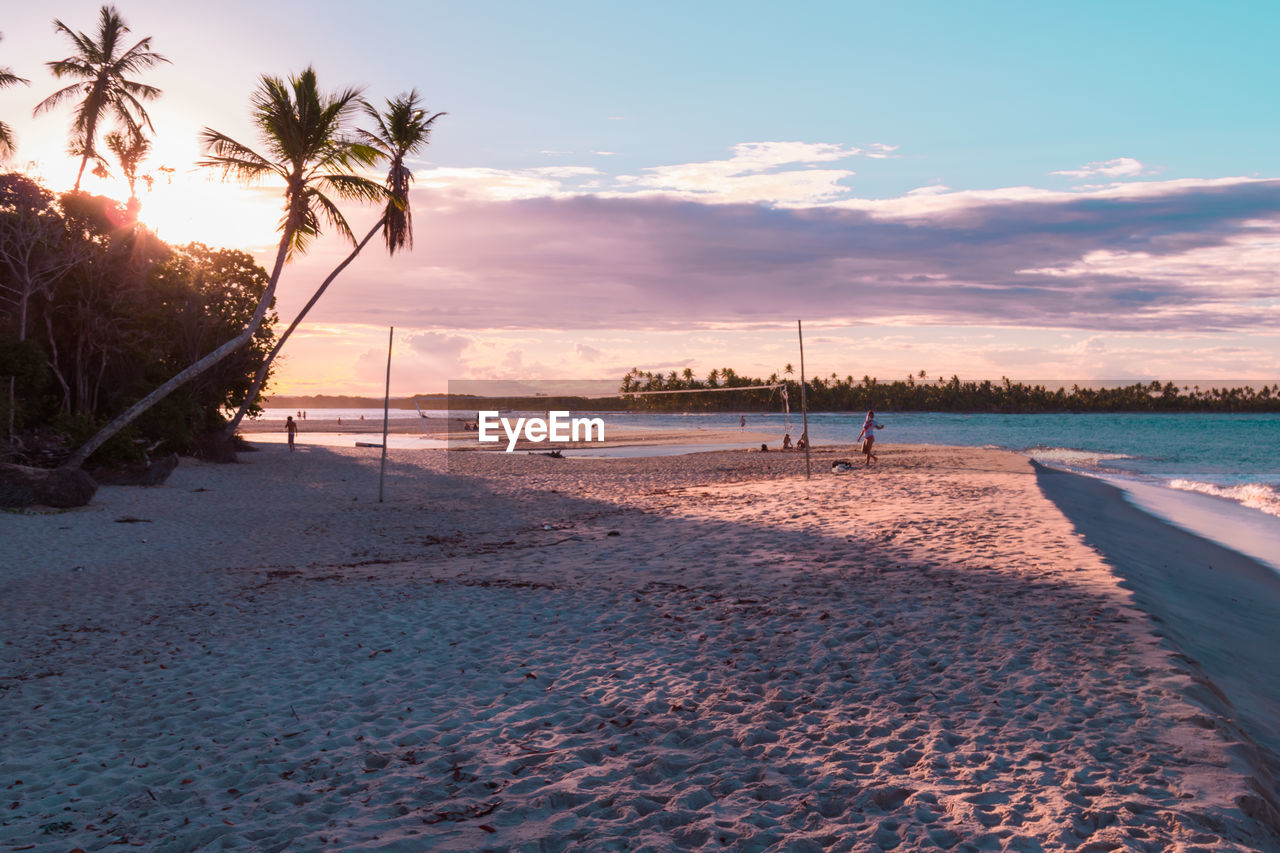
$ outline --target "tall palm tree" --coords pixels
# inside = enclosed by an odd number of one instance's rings
[[[232,436],[244,417],[255,402],[266,380],[272,363],[294,331],[333,281],[359,254],[374,236],[381,230],[390,254],[413,245],[411,208],[409,204],[409,190],[414,177],[404,160],[428,144],[433,123],[446,112],[431,114],[419,104],[420,95],[414,89],[408,93],[387,101],[385,112],[380,112],[370,104],[364,104],[364,110],[376,130],[357,130],[359,137],[389,163],[386,180],[387,198],[382,215],[367,234],[321,284],[308,302],[277,341],[259,369],[244,401],[226,429],[227,438]]]
[[[5,160],[16,151],[16,139],[11,128],[5,122],[0,122],[0,161]],[[0,89],[19,84],[29,84],[29,80],[19,77],[9,68],[0,67]],[[0,40],[4,36],[0,34]]]
[[[264,75],[252,99],[252,116],[265,144],[265,156],[221,133],[206,127],[200,136],[209,155],[197,165],[221,169],[224,175],[252,182],[276,178],[284,183],[285,206],[279,227],[281,235],[273,268],[259,303],[245,330],[170,379],[108,424],[66,461],[65,467],[79,467],[100,445],[169,393],[250,342],[271,307],[285,260],[305,252],[310,242],[321,234],[325,222],[354,243],[352,232],[336,201],[382,201],[388,194],[381,184],[358,174],[381,159],[378,150],[346,138],[347,125],[361,102],[359,89],[347,89],[335,94],[321,94],[311,67],[287,81]]]
[[[136,137],[141,135],[142,125],[155,132],[141,101],[156,99],[161,93],[159,89],[125,78],[129,75],[170,60],[150,50],[151,37],[143,38],[127,50],[123,48],[123,38],[130,31],[113,6],[103,6],[100,11],[97,37],[74,31],[59,19],[54,21],[55,31],[66,35],[74,45],[75,53],[64,59],[46,63],[57,78],[72,77],[76,82],[52,94],[35,108],[34,114],[50,110],[69,100],[80,98],[71,129],[72,152],[82,157],[74,189],[78,191],[89,158],[101,159],[96,150],[100,121],[107,115],[114,117],[121,127]]]

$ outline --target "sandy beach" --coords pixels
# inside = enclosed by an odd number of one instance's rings
[[[1197,551],[1172,528],[1067,474],[1039,475],[1027,459],[997,450],[886,446],[877,467],[834,476],[829,464],[853,449],[820,449],[806,481],[802,454],[730,452],[609,460],[423,450],[391,453],[385,503],[378,503],[378,449],[264,446],[234,466],[185,461],[161,488],[104,487],[83,510],[1,514],[0,646],[0,848],[97,851],[121,844],[153,850],[834,850],[1203,851],[1280,849],[1274,738],[1276,661],[1257,640],[1273,632],[1278,587],[1243,557]],[[1162,584],[1161,567],[1175,566],[1188,583]],[[1220,574],[1206,584],[1196,570],[1209,558]],[[1228,606],[1243,593],[1250,602],[1239,619]],[[1124,538],[1105,533],[1118,518]]]

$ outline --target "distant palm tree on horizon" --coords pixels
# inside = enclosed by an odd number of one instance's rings
[[[122,38],[131,31],[114,7],[104,5],[99,12],[99,25],[96,37],[74,31],[59,19],[54,21],[55,31],[64,34],[73,42],[76,52],[64,59],[46,63],[56,78],[79,78],[77,82],[55,92],[35,107],[33,115],[48,111],[73,98],[81,97],[71,129],[71,151],[82,158],[73,191],[79,191],[84,171],[90,158],[103,161],[96,148],[100,121],[109,113],[119,122],[123,131],[136,139],[142,138],[143,125],[154,133],[154,127],[141,101],[158,98],[162,90],[128,79],[124,76],[170,61],[165,57],[150,50],[151,37],[146,37],[121,53]]]
[[[0,161],[5,160],[16,151],[16,139],[10,126],[0,120]],[[30,81],[25,78],[18,77],[10,68],[0,66],[0,90],[20,83],[29,85]],[[0,41],[4,34],[0,33]]]
[[[324,221],[348,239],[352,239],[351,228],[333,200],[382,201],[388,194],[381,184],[357,173],[381,159],[378,150],[346,139],[347,124],[362,102],[360,89],[349,88],[336,94],[321,94],[313,68],[308,68],[288,81],[264,75],[251,99],[253,120],[265,143],[266,156],[209,127],[200,134],[209,155],[196,165],[221,169],[224,175],[252,182],[271,176],[284,180],[285,207],[279,227],[281,235],[273,268],[259,303],[245,330],[175,375],[100,430],[64,463],[64,467],[78,468],[105,442],[165,396],[249,343],[262,324],[272,303],[286,259],[305,252],[311,240],[320,236]]]

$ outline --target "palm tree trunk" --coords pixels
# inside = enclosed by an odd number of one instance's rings
[[[86,167],[88,158],[89,156],[87,152],[82,157],[82,161],[80,165],[76,180],[73,188],[73,192],[79,192],[83,173]]]
[[[257,398],[265,382],[271,365],[289,338],[311,309],[316,304],[328,287],[346,267],[350,265],[368,243],[383,226],[385,219],[384,215],[373,227],[366,236],[352,251],[342,263],[336,267],[322,283],[304,307],[276,343],[259,368],[252,384],[236,414],[225,429],[225,436],[228,440],[234,435],[240,423]]]
[[[80,467],[103,444],[131,423],[139,416],[174,390],[205,371],[248,343],[261,325],[273,298],[295,228],[298,215],[295,211],[290,217],[281,240],[273,270],[267,287],[252,318],[244,331],[181,371],[109,423],[70,456],[61,467],[75,469]]]

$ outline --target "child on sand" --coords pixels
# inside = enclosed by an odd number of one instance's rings
[[[286,429],[287,433],[289,450],[294,451],[295,438],[298,426],[294,420],[293,416],[287,416],[286,423]]]
[[[863,452],[866,457],[866,467],[876,461],[876,457],[873,452],[873,447],[875,440],[874,430],[879,429],[883,429],[883,425],[876,423],[873,411],[868,411],[861,431],[859,435],[858,440],[863,442]]]

